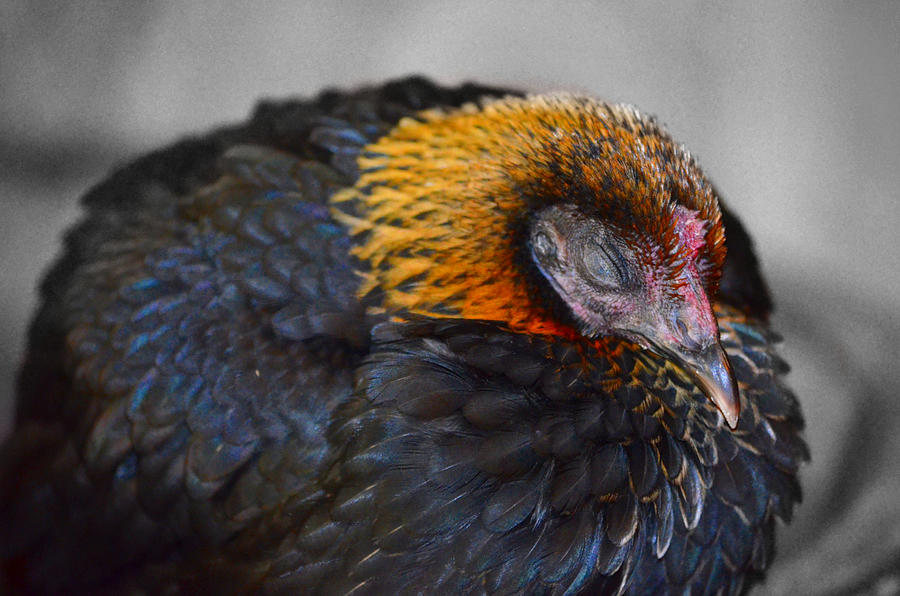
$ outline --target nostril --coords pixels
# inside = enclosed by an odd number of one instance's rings
[[[677,340],[681,345],[683,349],[690,351],[696,351],[702,349],[704,343],[698,335],[698,329],[694,326],[689,326],[681,315],[673,317],[673,328],[678,339]]]

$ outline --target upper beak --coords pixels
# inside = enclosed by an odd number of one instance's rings
[[[678,361],[694,378],[699,386],[721,412],[730,428],[735,429],[738,423],[740,412],[740,401],[737,383],[727,356],[719,341],[715,341],[706,348],[697,352],[678,351],[675,355]]]
[[[691,348],[683,341],[679,341],[672,338],[668,341],[662,341],[644,334],[650,348],[671,359],[691,375],[699,387],[720,411],[729,427],[733,430],[737,427],[740,413],[740,399],[737,384],[727,355],[716,336],[710,337],[706,342],[706,348],[692,348],[698,343],[690,342]]]

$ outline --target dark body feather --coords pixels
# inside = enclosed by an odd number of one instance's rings
[[[794,474],[806,453],[798,404],[778,378],[787,369],[775,354],[765,321],[770,303],[746,234],[726,211],[728,254],[717,308],[723,341],[742,389],[742,415],[736,432],[715,425],[716,409],[687,405],[707,398],[666,361],[623,341],[601,359],[583,342],[513,333],[494,323],[448,319],[387,322],[359,304],[349,235],[329,214],[329,197],[356,180],[359,150],[420,109],[453,106],[509,91],[473,86],[443,89],[417,78],[347,94],[326,92],[314,100],[262,104],[248,123],[154,153],[124,168],[87,194],[87,218],[67,236],[66,252],[42,286],[43,304],[31,328],[29,353],[21,375],[16,431],[4,448],[0,472],[0,538],[8,580],[20,588],[39,591],[217,590],[310,593],[632,593],[737,593],[760,574],[772,554],[775,519],[788,520],[800,493]],[[647,408],[648,391],[667,405],[662,416]]]

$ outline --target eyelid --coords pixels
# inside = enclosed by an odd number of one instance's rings
[[[615,277],[615,281],[622,285],[627,285],[630,279],[626,262],[624,258],[617,249],[601,239],[595,239],[589,242],[588,250],[594,250],[602,259],[607,265],[604,269],[609,271],[610,274]],[[597,278],[597,271],[588,271],[592,276]]]
[[[607,259],[612,265],[614,267],[620,282],[625,283],[628,281],[628,272],[624,262],[624,258],[621,253],[613,248],[608,246],[607,243],[600,243],[599,247]]]

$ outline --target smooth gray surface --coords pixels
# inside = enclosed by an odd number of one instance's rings
[[[898,466],[900,314],[900,116],[900,2],[832,3],[677,3],[537,2],[299,3],[283,0],[248,8],[204,2],[124,5],[111,10],[101,1],[70,3],[8,1],[0,7],[0,246],[3,259],[0,293],[0,435],[8,431],[13,375],[21,355],[36,282],[59,246],[60,232],[77,218],[76,198],[115,165],[191,132],[245,118],[259,96],[309,95],[327,85],[349,86],[419,71],[447,84],[469,79],[536,90],[567,89],[631,103],[655,115],[691,150],[754,235],[780,309],[774,322],[786,337],[785,352],[795,369],[790,380],[805,406],[814,461],[802,474],[807,496],[797,521],[784,533],[783,555],[765,593],[823,593],[900,557],[900,470]],[[900,590],[900,579],[887,578],[874,589]]]

